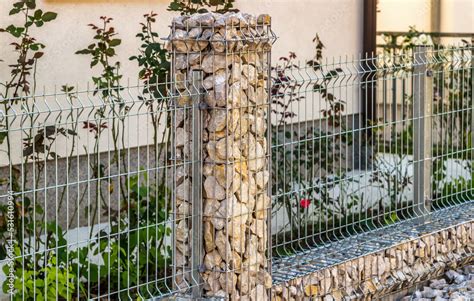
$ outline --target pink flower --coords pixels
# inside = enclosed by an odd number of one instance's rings
[[[303,208],[308,208],[310,206],[311,202],[311,200],[309,199],[301,199],[300,202],[300,206]]]

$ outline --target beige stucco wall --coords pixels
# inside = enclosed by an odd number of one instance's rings
[[[73,54],[78,50],[89,46],[93,33],[86,24],[99,22],[99,17],[104,15],[114,18],[113,24],[123,42],[118,49],[118,58],[121,62],[121,72],[124,76],[123,84],[130,78],[130,85],[136,84],[138,69],[136,63],[128,60],[130,56],[137,54],[140,43],[135,36],[140,30],[140,24],[144,14],[153,10],[158,13],[156,29],[162,37],[166,37],[172,17],[178,14],[166,10],[170,0],[37,0],[37,5],[45,11],[54,11],[58,13],[57,19],[41,28],[34,30],[33,35],[47,46],[44,57],[40,61],[37,67],[37,93],[50,92],[60,89],[61,85],[67,84],[77,86],[82,90],[86,88],[91,76],[99,74],[100,70],[93,70],[89,68],[90,61],[88,56]],[[314,51],[313,38],[317,32],[326,46],[325,56],[329,58],[345,55],[357,55],[362,48],[363,0],[237,0],[235,6],[242,11],[256,14],[267,13],[272,16],[273,27],[279,38],[274,47],[273,62],[290,51],[294,51],[302,61],[312,58]],[[10,45],[10,40],[6,34],[0,34],[0,58],[5,61],[0,63],[0,82],[6,81],[9,76],[7,64],[14,61],[15,56]],[[150,139],[145,134],[147,124],[142,120],[129,120],[131,133],[140,132],[127,138],[127,148],[149,143]],[[21,21],[19,16],[7,17],[11,5],[16,0],[0,0],[0,27]],[[54,124],[57,116],[47,115],[47,121],[42,115],[35,123],[40,126]],[[21,155],[21,130],[13,139],[13,152]],[[0,165],[6,165],[7,156],[0,156]],[[106,151],[108,143],[104,141],[102,150]],[[94,145],[85,140],[79,144]],[[78,147],[78,152],[83,153],[82,147]],[[6,145],[1,145],[0,151],[4,149]],[[85,95],[85,102],[89,101]],[[45,100],[50,103],[54,100]]]
[[[53,85],[76,84],[83,86],[94,73],[89,68],[89,58],[73,54],[79,49],[85,48],[91,40],[92,32],[86,25],[93,22],[98,24],[98,18],[103,15],[113,17],[115,26],[123,41],[118,51],[124,77],[136,81],[137,68],[135,62],[131,62],[127,59],[138,52],[139,42],[135,35],[139,30],[143,14],[153,10],[159,14],[156,28],[162,37],[166,37],[171,19],[176,13],[165,11],[170,0],[37,0],[38,5],[45,11],[58,11],[58,19],[35,32],[35,36],[47,45],[45,55],[38,66],[38,87],[46,86],[49,90]],[[302,59],[311,58],[313,47],[311,40],[318,32],[327,47],[326,55],[358,54],[361,50],[362,40],[362,0],[340,0],[336,1],[316,0],[237,0],[235,6],[243,11],[251,13],[269,13],[273,18],[274,28],[280,38],[274,47],[274,57],[277,58],[291,50],[297,52]],[[7,34],[0,34],[0,57],[5,61],[0,69],[0,80],[4,81],[8,75],[8,70],[3,67],[14,58]],[[0,5],[0,27],[10,24],[13,19],[6,16],[14,0],[1,0]]]
[[[470,0],[379,0],[378,7],[380,11],[378,15],[377,24],[377,31],[407,31],[410,25],[414,25],[419,31],[434,31],[431,27],[431,12],[433,4],[438,4],[440,11],[439,30],[442,32],[451,32],[470,33],[474,32],[474,21],[473,17],[474,13],[474,1]]]
[[[419,31],[430,31],[430,22],[431,0],[379,0],[378,8],[379,12],[377,16],[377,31],[407,31],[410,26],[414,25]]]
[[[474,34],[474,1],[470,0],[451,0],[447,1],[441,1],[441,27],[442,31],[449,32],[454,32],[469,33]],[[459,39],[449,39],[445,38],[442,42],[449,43],[455,43],[459,42]]]

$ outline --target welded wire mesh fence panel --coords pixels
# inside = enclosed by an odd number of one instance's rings
[[[427,215],[430,211],[473,200],[472,141],[473,126],[472,73],[472,45],[459,47],[425,47],[411,48],[400,54],[387,54],[372,57],[323,60],[320,56],[304,64],[296,64],[292,58],[282,58],[272,72],[272,253],[274,257],[283,257],[326,245],[405,220]]]
[[[270,50],[275,39],[268,15],[253,16],[240,13],[218,14],[207,13],[178,17],[173,20],[168,46],[171,60],[170,82],[144,77],[145,86],[120,86],[81,92],[71,87],[64,87],[62,92],[2,100],[1,141],[3,182],[0,197],[2,238],[0,263],[5,266],[2,284],[19,299],[121,299],[140,300],[167,296],[266,299],[271,285],[268,250],[269,243],[267,222],[270,209],[268,133]]]
[[[173,98],[167,96],[171,81],[154,85],[118,87],[81,92],[72,87],[63,87],[61,92],[3,100],[1,125],[1,188],[0,192],[1,224],[0,262],[3,271],[1,279],[5,293],[12,293],[16,299],[42,298],[47,299],[136,299],[168,295],[174,291],[172,238],[177,229],[178,220],[172,196],[175,188],[174,173],[177,165],[171,156],[173,136],[177,132],[172,127],[171,117],[191,108],[185,107],[178,110],[171,105]],[[195,97],[199,92],[189,89],[188,94]],[[183,81],[178,84],[191,88],[191,83]]]

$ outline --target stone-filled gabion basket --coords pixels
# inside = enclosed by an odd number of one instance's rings
[[[269,143],[268,134],[270,50],[275,38],[268,15],[255,16],[243,13],[204,13],[174,18],[172,24],[168,48],[171,54],[175,115],[173,119],[174,141],[174,156],[179,163],[175,173],[176,186],[174,199],[177,225],[174,231],[174,272],[175,286],[180,290],[189,292],[192,287],[194,298],[197,290],[205,297],[219,297],[234,300],[268,300],[267,290],[272,286],[267,254],[269,239],[267,223],[271,204],[269,190]],[[201,190],[196,192],[196,184]],[[197,164],[200,172],[196,173]]]

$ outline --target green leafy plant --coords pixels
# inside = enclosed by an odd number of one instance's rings
[[[207,12],[210,10],[220,13],[224,13],[230,11],[239,11],[233,7],[235,0],[172,0],[168,7],[168,11],[175,11],[179,12],[183,15],[187,15],[189,14]]]
[[[38,196],[36,190],[32,195],[22,194],[23,188],[39,184],[39,176],[30,176],[31,167],[20,171],[14,164],[19,161],[24,166],[33,166],[39,174],[43,172],[44,164],[40,161],[44,158],[51,158],[56,156],[51,146],[58,141],[61,136],[69,137],[74,135],[73,130],[64,128],[46,127],[30,128],[22,130],[25,145],[22,155],[12,151],[12,145],[13,133],[9,131],[12,127],[10,116],[14,106],[23,106],[28,113],[24,115],[23,122],[33,124],[35,117],[32,109],[35,105],[36,79],[36,67],[43,56],[46,45],[32,35],[32,30],[41,28],[46,24],[56,19],[57,13],[45,11],[37,7],[35,0],[24,0],[14,2],[9,12],[10,16],[19,17],[20,23],[12,24],[0,29],[2,33],[8,34],[16,57],[14,62],[8,64],[11,76],[4,82],[0,83],[0,103],[3,107],[3,116],[0,120],[0,145],[5,145],[7,158],[12,171],[11,177],[4,179],[0,179],[0,185],[8,186],[7,190],[10,191],[14,207],[11,213],[5,204],[0,205],[0,259],[7,257],[6,246],[7,239],[13,238],[16,256],[24,256],[29,252],[38,251],[41,245],[45,245],[40,235],[47,226],[44,221],[44,212],[41,206],[30,200]],[[19,278],[23,272],[32,273],[28,269],[39,271],[49,269],[46,265],[52,262],[47,260],[33,262],[31,256],[23,262],[14,259],[11,267],[15,272],[13,279],[7,279],[3,285],[4,290],[8,289],[4,285],[11,280],[15,283],[14,293],[18,293]],[[13,220],[13,234],[7,225],[7,220]],[[37,142],[36,147],[31,146],[33,141]],[[44,280],[41,273],[38,278]],[[27,266],[28,270],[21,270]],[[42,296],[46,299],[47,294]]]
[[[0,29],[0,32],[8,33],[14,40],[11,44],[18,55],[15,63],[9,65],[11,78],[5,83],[1,83],[5,90],[0,95],[3,99],[20,97],[20,93],[29,94],[32,92],[32,86],[31,78],[35,71],[36,65],[38,61],[44,54],[43,50],[46,46],[30,34],[32,28],[40,28],[46,23],[53,21],[58,15],[54,12],[45,12],[37,7],[35,0],[24,0],[13,3],[9,15],[21,15],[23,23],[18,25],[12,24]]]
[[[165,114],[167,102],[166,101],[169,89],[168,85],[169,71],[170,68],[169,55],[163,43],[159,41],[159,37],[158,33],[154,31],[153,26],[156,21],[157,14],[153,12],[144,15],[144,22],[140,23],[142,31],[135,36],[140,39],[141,43],[138,55],[129,57],[131,61],[136,61],[140,69],[138,75],[143,84],[142,94],[137,97],[147,105],[152,120],[153,130],[153,139],[155,147],[155,158],[161,158],[164,150],[164,145],[169,142],[170,136],[163,135],[159,141],[160,134],[158,130],[162,122],[166,122],[168,126],[170,123],[170,118]]]
[[[16,293],[12,296],[12,300],[32,300],[32,299],[45,301],[48,300],[72,300],[72,296],[75,291],[76,276],[72,272],[72,266],[60,265],[54,253],[49,253],[47,258],[43,258],[46,262],[43,267],[36,269],[28,262],[23,264],[20,257],[16,258],[17,264],[20,268],[15,269],[15,279],[13,285],[14,290]],[[4,282],[3,289],[6,293],[9,289],[8,282]],[[16,247],[15,252],[17,256],[21,255],[20,247]],[[3,270],[7,275],[8,271],[8,266],[4,266]]]
[[[123,200],[121,204],[121,210],[117,221],[112,221],[107,229],[99,231],[91,240],[91,244],[70,253],[69,258],[76,259],[70,264],[73,266],[72,270],[86,279],[81,285],[89,287],[88,291],[80,291],[80,296],[87,298],[92,295],[96,296],[110,292],[112,298],[126,298],[133,295],[135,299],[138,295],[151,297],[161,289],[166,290],[166,280],[148,286],[146,279],[164,279],[164,274],[169,273],[167,269],[171,260],[171,247],[165,244],[165,238],[171,236],[171,230],[167,225],[170,209],[166,198],[169,194],[164,187],[156,187],[150,183],[147,173],[143,171],[140,175],[127,177],[127,185],[130,189],[130,196],[127,201]],[[119,292],[122,287],[134,287],[126,292]]]

